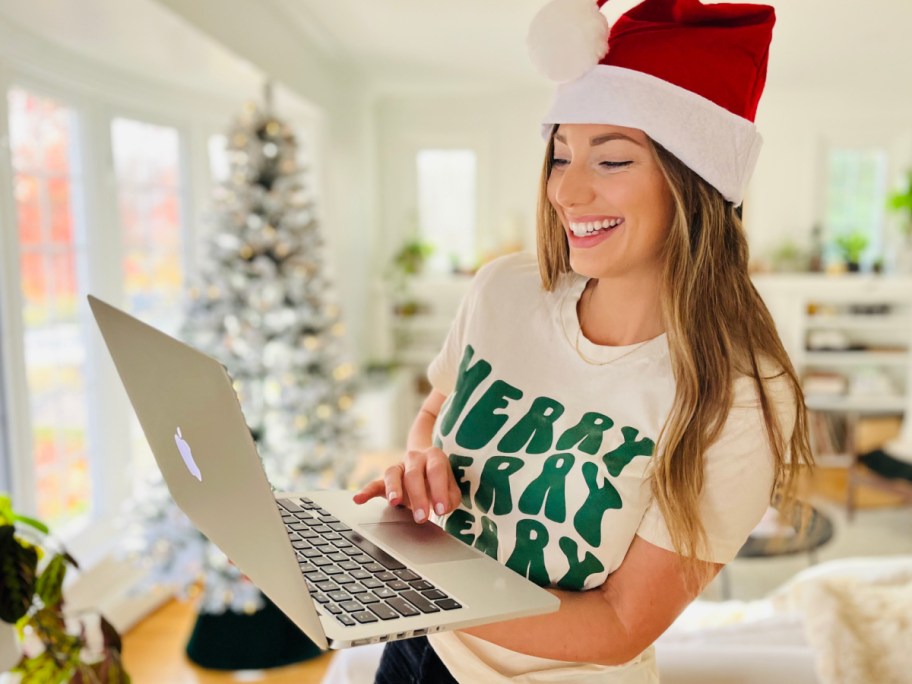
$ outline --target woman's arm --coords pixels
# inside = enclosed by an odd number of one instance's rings
[[[600,587],[584,592],[578,592],[550,589],[562,602],[558,612],[527,618],[523,618],[469,628],[462,631],[512,650],[539,657],[570,661],[591,662],[607,665],[618,665],[633,659],[657,639],[698,594],[688,591],[684,583],[680,556],[635,536],[622,564]],[[724,566],[713,563],[713,576]]]

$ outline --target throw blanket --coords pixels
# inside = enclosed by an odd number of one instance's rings
[[[802,615],[807,641],[814,648],[817,673],[823,684],[912,684],[912,571],[907,570],[874,582],[853,577],[831,577],[812,582],[803,582],[792,587],[788,591],[772,598],[778,610],[795,611]]]

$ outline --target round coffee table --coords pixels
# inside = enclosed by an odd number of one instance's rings
[[[802,534],[798,533],[801,512],[797,512],[791,521],[784,521],[773,508],[769,512],[775,520],[770,521],[770,516],[764,516],[764,520],[750,535],[737,554],[735,558],[766,558],[807,553],[809,558],[809,566],[817,563],[817,550],[832,539],[835,527],[829,517],[818,509],[812,506],[807,526]],[[730,579],[724,567],[721,576],[723,598],[729,599],[731,594]]]

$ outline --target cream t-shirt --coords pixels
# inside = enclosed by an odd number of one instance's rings
[[[447,454],[463,495],[460,506],[449,514],[431,518],[459,540],[476,547],[537,584],[573,590],[596,589],[621,563],[635,535],[673,551],[666,525],[649,489],[656,440],[672,405],[675,388],[666,335],[630,346],[608,347],[593,344],[581,334],[575,306],[588,279],[573,273],[566,274],[551,293],[542,288],[535,255],[521,253],[501,257],[480,269],[462,303],[440,353],[427,368],[431,386],[447,396],[434,428],[434,442]],[[700,509],[710,548],[703,559],[723,563],[731,561],[768,506],[773,482],[773,466],[757,392],[750,377],[735,381],[735,401],[722,435],[705,454],[705,487]],[[641,684],[658,681],[652,646],[628,664],[610,667],[542,659],[517,653],[458,631],[428,636],[435,650],[459,682],[520,682],[524,684],[603,682]],[[780,413],[785,435],[791,432],[789,397],[778,380],[767,387]]]

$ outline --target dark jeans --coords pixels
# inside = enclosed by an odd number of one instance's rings
[[[386,643],[373,684],[457,684],[424,636]]]

